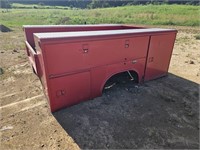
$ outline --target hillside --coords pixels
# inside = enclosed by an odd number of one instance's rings
[[[199,26],[199,12],[200,6],[184,5],[136,5],[132,6],[126,6],[105,8],[89,9],[81,9],[65,7],[46,7],[46,9],[38,7],[37,9],[33,7],[28,9],[11,9],[7,11],[9,12],[0,11],[0,23],[10,27],[20,27],[26,24],[84,24],[85,22],[88,24],[109,23],[132,24],[155,25],[168,25],[191,26]]]

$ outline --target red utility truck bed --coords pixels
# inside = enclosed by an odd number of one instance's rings
[[[24,29],[26,37],[26,46],[27,54],[34,71],[41,81],[45,93],[48,98],[51,110],[53,112],[57,110],[80,102],[86,100],[101,96],[103,88],[107,80],[117,73],[128,71],[131,71],[138,82],[146,81],[158,78],[166,75],[168,71],[171,56],[177,32],[178,31],[171,29],[147,28],[122,25],[64,25],[60,26],[24,26]]]

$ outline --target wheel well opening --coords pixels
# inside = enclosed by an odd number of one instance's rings
[[[130,85],[128,84],[132,85],[130,84],[134,85],[134,83],[138,83],[139,81],[138,75],[137,72],[130,70],[128,71],[126,71],[118,73],[113,75],[108,79],[104,85],[102,93],[103,92],[106,90],[116,87],[125,87]]]

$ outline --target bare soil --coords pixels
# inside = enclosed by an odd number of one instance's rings
[[[185,27],[175,27],[179,30],[172,57],[168,76],[141,84],[135,84],[124,78],[124,76],[119,77],[117,81],[111,81],[117,85],[104,91],[102,96],[59,111],[53,114],[50,113],[46,99],[43,93],[40,81],[33,73],[28,61],[24,47],[24,38],[22,29],[15,29],[11,32],[4,33],[0,33],[0,68],[2,68],[4,73],[0,77],[0,130],[1,142],[0,148],[4,150],[11,149],[83,149],[88,148],[95,149],[99,148],[103,149],[130,148],[135,149],[140,148],[144,148],[189,149],[199,149],[199,120],[200,64],[200,40],[196,40],[194,36],[199,32],[199,28]]]

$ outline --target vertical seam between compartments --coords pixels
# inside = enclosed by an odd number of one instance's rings
[[[149,36],[149,41],[147,49],[146,60],[145,64],[144,73],[143,82],[145,79],[146,72],[147,64],[149,62],[147,62],[149,54],[150,45],[151,41],[151,37],[153,36]]]

